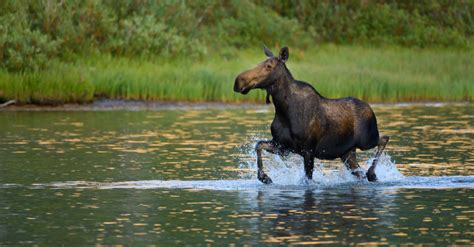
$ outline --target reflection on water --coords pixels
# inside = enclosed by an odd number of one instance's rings
[[[24,243],[41,243],[45,245],[56,243],[89,245],[96,244],[154,244],[158,245],[212,243],[218,244],[239,242],[248,244],[267,243],[336,243],[340,244],[359,243],[399,243],[472,244],[473,207],[471,203],[474,197],[471,189],[428,190],[422,189],[380,189],[355,186],[329,189],[271,189],[247,190],[231,192],[194,189],[161,189],[139,190],[126,189],[112,190],[76,189],[3,189],[2,193],[0,235],[3,244]]]
[[[318,162],[317,177],[320,183],[310,184],[301,183],[302,166],[299,157],[291,156],[284,160],[266,154],[266,163],[271,172],[276,173],[275,186],[263,186],[254,179],[252,144],[258,139],[269,137],[269,126],[274,111],[270,108],[248,109],[210,109],[143,111],[79,112],[0,112],[0,244],[84,245],[101,244],[214,244],[243,243],[254,244],[269,243],[327,244],[374,243],[420,243],[473,245],[474,241],[474,180],[474,107],[470,105],[452,106],[408,106],[375,106],[381,132],[392,137],[387,149],[398,170],[388,161],[387,179],[376,185],[350,180],[332,181],[345,174],[338,162]],[[361,155],[360,159],[365,162],[372,155],[371,150]]]

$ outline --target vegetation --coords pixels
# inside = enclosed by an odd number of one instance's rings
[[[15,98],[20,103],[52,104],[89,102],[98,97],[124,99],[239,102],[246,100],[263,102],[263,92],[252,93],[248,98],[232,93],[232,83],[236,74],[262,60],[261,45],[266,44],[271,47],[289,46],[291,55],[289,66],[297,78],[313,82],[322,94],[332,97],[351,95],[373,101],[473,100],[473,66],[474,0],[451,1],[447,0],[407,1],[379,0],[330,1],[253,0],[199,1],[105,0],[67,1],[41,0],[7,0],[0,3],[0,102]]]
[[[246,101],[264,102],[265,92],[258,90],[253,91],[248,95],[242,96],[233,92],[233,83],[236,75],[242,71],[254,66],[265,58],[261,49],[249,49],[229,54],[233,58],[225,59],[220,56],[214,56],[198,62],[191,58],[161,59],[154,61],[144,61],[140,59],[118,58],[108,55],[98,55],[80,59],[74,63],[53,65],[51,69],[25,73],[12,73],[0,70],[0,96],[6,100],[14,98],[23,103],[57,104],[71,102],[87,102],[97,98],[141,100],[241,102]],[[474,71],[471,66],[474,62],[474,51],[444,50],[416,50],[396,47],[368,48],[357,46],[342,46],[326,45],[309,51],[290,49],[290,59],[287,65],[296,78],[310,82],[324,95],[330,97],[354,96],[374,102],[427,101],[441,100],[446,101],[472,101],[474,97]]]

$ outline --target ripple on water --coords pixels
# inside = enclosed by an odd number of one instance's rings
[[[265,154],[265,167],[275,183],[269,187],[256,180],[255,154],[252,150],[257,140],[270,138],[269,128],[274,109],[176,109],[171,111],[57,112],[0,112],[0,199],[0,243],[6,245],[26,244],[31,245],[113,245],[119,243],[127,245],[200,245],[207,243],[214,245],[245,244],[252,245],[271,244],[392,244],[473,245],[474,155],[472,105],[438,105],[434,106],[405,105],[401,106],[374,106],[381,133],[391,135],[386,155],[376,171],[381,182],[371,183],[358,181],[344,169],[340,161],[317,161],[313,183],[304,179],[301,157],[295,156],[286,158]],[[365,168],[370,164],[373,151],[357,153],[360,162]]]

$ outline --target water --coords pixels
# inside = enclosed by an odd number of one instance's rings
[[[192,108],[103,111],[0,112],[0,245],[36,244],[43,245],[147,244],[166,245],[288,244],[415,243],[444,245],[451,244],[474,245],[474,111],[473,105],[382,105],[373,107],[378,116],[380,132],[392,136],[386,154],[376,172],[381,182],[371,183],[356,180],[346,172],[338,161],[317,161],[313,182],[304,180],[301,158],[293,156],[284,159],[266,154],[264,164],[275,184],[270,186],[261,184],[256,180],[253,146],[256,140],[268,138],[273,109],[264,107],[240,109],[216,108]],[[360,165],[369,164],[373,151],[359,154]]]

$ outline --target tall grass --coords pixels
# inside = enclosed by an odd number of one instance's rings
[[[76,68],[70,65],[55,64],[55,66],[46,71],[12,73],[4,70],[0,70],[0,102],[5,100],[14,99],[21,104],[41,104],[54,105],[66,103],[82,103],[91,102],[94,98],[94,84],[90,82],[89,74],[82,68]]]
[[[474,97],[474,54],[472,50],[467,51],[451,50],[426,50],[395,48],[383,48],[371,49],[360,47],[349,47],[327,46],[306,56],[293,65],[289,64],[297,77],[309,81],[323,94],[332,97],[341,97],[352,95],[366,100],[378,102],[423,101],[472,101]]]
[[[0,72],[0,100],[16,99],[19,103],[53,104],[89,102],[97,98],[139,100],[179,101],[198,102],[264,102],[265,92],[256,89],[245,96],[233,93],[233,84],[235,76],[242,71],[252,67],[265,59],[263,53],[259,48],[240,51],[231,50],[224,56],[215,56],[199,59],[181,57],[170,60],[158,58],[152,61],[139,59],[117,58],[107,55],[92,55],[68,64],[56,62],[47,70],[35,72],[11,73],[4,70]],[[296,79],[308,81],[322,94],[328,97],[342,97],[351,96],[374,102],[441,101],[474,101],[474,50],[418,49],[394,47],[368,48],[364,47],[326,45],[321,47],[303,51],[290,49],[290,60],[286,63]]]

